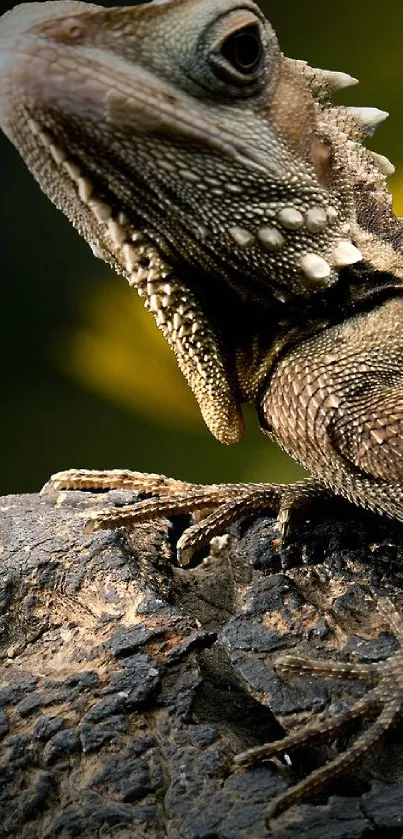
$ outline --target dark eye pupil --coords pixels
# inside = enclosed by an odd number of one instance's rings
[[[249,74],[254,72],[259,64],[262,52],[260,37],[255,27],[249,27],[229,37],[224,44],[222,48],[222,54],[232,65],[237,71],[245,74]]]

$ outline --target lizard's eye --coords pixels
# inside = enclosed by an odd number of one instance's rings
[[[221,54],[237,72],[246,75],[250,75],[254,73],[259,69],[262,57],[262,47],[259,30],[258,26],[251,25],[229,36],[222,45],[221,50]]]
[[[227,94],[229,89],[233,96],[249,96],[259,91],[264,83],[266,69],[273,51],[271,42],[267,32],[268,24],[264,25],[257,15],[249,10],[241,8],[219,18],[205,33],[201,42],[203,52],[207,52],[210,68],[213,72],[212,83],[216,88],[217,92]]]

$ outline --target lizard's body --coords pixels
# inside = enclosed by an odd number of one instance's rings
[[[247,401],[256,403],[263,429],[312,473],[312,479],[293,488],[269,485],[197,487],[152,477],[74,473],[56,477],[52,487],[127,484],[158,492],[166,497],[100,516],[94,526],[113,526],[168,512],[219,508],[182,538],[180,548],[190,550],[245,511],[275,507],[284,524],[292,504],[329,489],[359,504],[403,521],[403,329],[403,223],[393,215],[385,181],[392,164],[362,147],[361,141],[386,116],[382,111],[331,106],[331,92],[356,82],[345,74],[314,70],[281,54],[274,31],[250,0],[175,0],[138,7],[107,9],[71,0],[51,3],[30,3],[6,15],[0,24],[0,122],[47,194],[67,215],[99,256],[113,265],[138,290],[174,352],[212,433],[225,444],[238,441],[243,431],[241,407]]]

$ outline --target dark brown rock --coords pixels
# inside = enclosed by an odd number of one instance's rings
[[[308,718],[317,710],[340,707],[362,694],[367,685],[308,677],[280,679],[272,667],[278,654],[287,650],[311,656],[382,660],[397,646],[374,602],[374,595],[389,595],[403,612],[403,541],[400,527],[335,503],[333,518],[295,526],[291,545],[279,554],[272,520],[265,518],[243,523],[234,530],[229,544],[204,563],[187,570],[174,567],[173,533],[167,520],[137,526],[131,533],[105,531],[86,536],[82,526],[87,515],[109,503],[123,503],[131,494],[113,493],[101,496],[74,492],[51,496],[16,496],[1,499],[0,627],[1,631],[0,725],[0,836],[21,839],[84,837],[88,839],[163,839],[263,839],[269,835],[263,816],[269,799],[348,743],[353,730],[331,745],[294,754],[292,770],[273,762],[233,773],[229,770],[233,753],[280,736],[283,729]],[[290,809],[273,826],[274,835],[358,839],[403,832],[403,733],[398,730],[384,738],[381,748],[314,802]]]

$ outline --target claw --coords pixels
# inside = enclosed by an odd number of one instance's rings
[[[401,646],[387,661],[367,664],[305,659],[294,656],[284,656],[276,661],[276,671],[291,672],[301,675],[310,674],[342,679],[367,679],[376,684],[370,691],[349,708],[329,717],[323,712],[312,722],[280,740],[265,744],[235,756],[234,763],[235,768],[263,760],[269,760],[273,755],[326,739],[331,739],[354,720],[370,716],[376,718],[371,726],[358,737],[349,749],[313,772],[304,779],[273,799],[266,813],[267,823],[293,804],[303,801],[322,789],[328,782],[343,773],[361,758],[397,720],[403,713],[403,650]],[[381,598],[377,604],[399,641],[403,642],[403,622],[389,598]]]

